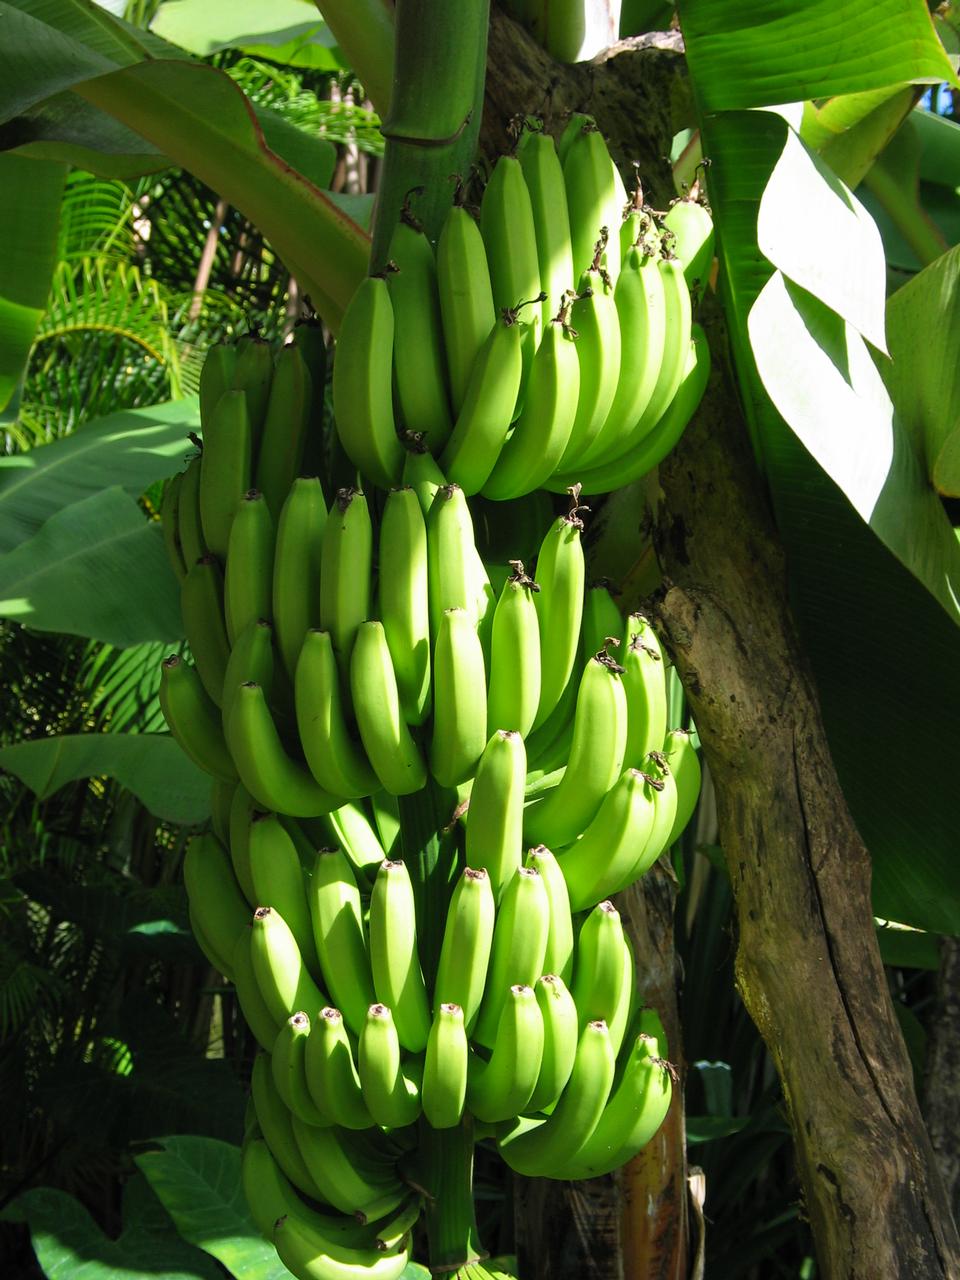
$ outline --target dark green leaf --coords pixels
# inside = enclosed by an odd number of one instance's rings
[[[882,960],[885,965],[900,968],[915,968],[934,971],[939,969],[941,958],[940,954],[941,940],[938,935],[913,929],[878,926],[877,937]]]
[[[717,1116],[688,1116],[685,1120],[685,1129],[688,1146],[728,1137],[740,1132],[749,1124],[749,1117]]]

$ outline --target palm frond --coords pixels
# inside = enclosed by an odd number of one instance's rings
[[[134,257],[136,250],[136,236],[133,223],[136,210],[132,189],[123,182],[103,179],[80,170],[71,170],[68,176],[61,208],[58,248],[58,259],[72,262],[89,257],[127,261]]]
[[[104,644],[91,643],[88,647],[78,675],[78,684],[83,690],[88,710],[98,731],[121,732],[155,732],[163,729],[164,723],[158,700],[161,661],[170,651],[170,646],[162,642],[150,642],[124,649]]]

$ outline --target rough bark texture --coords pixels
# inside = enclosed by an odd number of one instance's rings
[[[941,943],[941,960],[936,1004],[930,1020],[924,1098],[924,1115],[954,1217],[960,1219],[960,1052],[960,938],[944,938]]]
[[[785,566],[734,394],[721,371],[716,373],[701,411],[662,471],[653,535],[666,582],[657,617],[688,694],[717,791],[719,825],[736,900],[739,930],[736,976],[742,996],[777,1065],[789,1109],[804,1199],[824,1280],[929,1280],[960,1275],[960,1246],[914,1093],[909,1064],[891,1003],[872,925],[869,857],[849,816],[831,760],[814,687],[787,604]],[[671,134],[683,124],[684,80],[680,42],[672,36],[623,43],[590,64],[559,68],[503,15],[493,13],[483,143],[488,156],[507,149],[505,122],[517,111],[537,111],[553,129],[572,108],[594,113],[618,160],[637,159],[652,202],[663,207],[670,195],[665,157]],[[556,1184],[545,1203],[537,1187],[522,1193],[520,1219],[546,1250],[534,1276],[599,1276],[600,1244],[573,1259],[565,1254],[570,1230],[583,1239],[583,1198],[594,1184],[575,1185],[562,1194]],[[715,365],[722,366],[723,328],[715,321],[710,334]]]

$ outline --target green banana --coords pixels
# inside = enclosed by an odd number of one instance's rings
[[[202,529],[199,492],[202,458],[202,452],[191,459],[183,472],[178,492],[177,509],[177,534],[186,570],[208,552]]]
[[[258,905],[270,906],[279,912],[293,936],[307,969],[319,977],[320,964],[315,943],[303,869],[296,845],[276,814],[254,813],[247,835],[250,872]],[[317,1010],[311,1009],[311,1017]]]
[[[612,286],[608,284],[599,264],[607,240],[604,232],[597,241],[592,262],[579,278],[578,290],[570,311],[570,322],[577,335],[575,347],[579,363],[579,395],[576,414],[564,449],[556,468],[557,472],[564,473],[579,466],[583,457],[598,435],[607,417],[616,395],[621,365],[621,341],[620,324]]]
[[[525,1110],[539,1079],[544,1047],[543,1018],[533,987],[519,983],[509,986],[503,1002],[489,1059],[485,1061],[475,1054],[469,1060],[466,1096],[466,1107],[483,1123],[496,1123],[510,1119]]]
[[[453,1128],[460,1123],[465,1103],[468,1071],[469,1047],[464,1022],[464,1011],[457,1003],[441,1002],[437,1006],[426,1047],[421,1090],[423,1115],[433,1129]]]
[[[624,935],[619,913],[609,900],[603,900],[592,909],[583,921],[577,941],[572,995],[578,1011],[581,1031],[586,1023],[600,1018],[609,1026],[619,1006],[624,980]]]
[[[561,165],[564,165],[571,146],[586,125],[596,126],[593,116],[578,112],[571,112],[564,128],[560,136],[557,140],[557,150]]]
[[[347,1030],[340,1010],[327,1006],[317,1013],[306,1047],[305,1064],[306,1078],[311,1097],[321,1113],[329,1115],[339,1126],[350,1129],[365,1129],[375,1124],[363,1098],[360,1080]]]
[[[467,812],[466,861],[468,866],[485,870],[489,876],[494,900],[499,902],[508,884],[512,882],[522,860],[524,787],[526,768],[526,756],[523,739],[518,731],[498,730],[491,735],[480,759],[470,797],[470,806]]]
[[[185,634],[201,680],[211,699],[219,706],[222,698],[223,682],[230,650],[223,610],[223,575],[215,555],[205,554],[192,563],[180,586],[180,602]]]
[[[290,343],[281,347],[275,361],[269,398],[264,418],[258,453],[254,485],[263,495],[273,522],[277,522],[291,486],[300,474],[307,437],[310,429],[314,397],[311,376],[302,351],[298,345]]]
[[[235,946],[230,958],[233,981],[241,1013],[260,1047],[269,1053],[273,1047],[280,1027],[264,1001],[254,972],[251,948],[251,930],[247,928],[237,937]]]
[[[350,798],[359,798],[370,794],[380,786],[362,748],[351,735],[342,704],[339,673],[330,632],[312,629],[306,633],[302,643],[294,681],[295,706],[300,741],[310,772],[321,786],[333,794]]]
[[[225,725],[225,735],[243,784],[257,802],[267,809],[295,817],[315,817],[329,812],[343,803],[343,798],[332,795],[319,786],[303,765],[288,754],[281,740],[261,686],[257,682],[247,681],[236,690]]]
[[[619,998],[612,1017],[608,1025],[612,1045],[615,1055],[619,1055],[621,1046],[637,1011],[638,998],[636,978],[636,963],[632,945],[625,931],[623,937],[622,957],[623,978]]]
[[[407,485],[390,490],[385,502],[380,526],[378,575],[379,591],[379,609],[396,677],[402,710],[407,724],[419,726],[426,718],[431,708],[431,680],[427,536],[425,519],[416,491]]]
[[[493,938],[496,908],[489,875],[484,869],[466,866],[459,877],[448,906],[440,955],[434,987],[434,1010],[437,1017],[442,1004],[455,1005],[461,1009],[467,1034],[472,1033],[484,993]]]
[[[167,479],[164,485],[159,514],[162,534],[169,561],[179,582],[185,577],[187,570],[178,527],[178,509],[179,495],[183,477],[183,473],[177,473]]]
[[[696,286],[705,287],[709,280],[714,250],[714,228],[710,212],[697,198],[688,194],[673,202],[664,220],[664,226],[673,238],[672,247],[673,251],[682,264],[688,286],[692,289]]]
[[[628,768],[605,796],[595,817],[575,843],[557,851],[557,860],[568,889],[571,909],[576,912],[589,908],[611,894],[620,891],[633,879],[639,851],[643,850],[652,830],[655,810],[654,803],[655,787],[651,779],[640,770]]]
[[[441,786],[454,787],[464,782],[474,774],[486,744],[488,708],[483,649],[474,622],[464,608],[444,609],[435,643],[433,662],[434,708],[430,755],[430,770]]]
[[[396,679],[383,626],[379,621],[367,621],[359,625],[350,662],[350,685],[357,724],[364,749],[381,786],[394,795],[409,794],[422,788],[426,781],[426,768],[423,757],[402,716]]]
[[[258,1122],[268,1149],[285,1177],[300,1191],[314,1200],[327,1203],[322,1191],[311,1175],[302,1157],[293,1132],[293,1117],[277,1092],[272,1073],[270,1053],[260,1052],[255,1057],[251,1077],[251,1091]]]
[[[534,990],[543,1021],[544,1031],[542,1061],[536,1085],[526,1105],[526,1112],[533,1113],[552,1107],[564,1090],[574,1066],[579,1036],[579,1025],[577,1009],[571,994],[562,978],[553,973],[546,973],[537,979]]]
[[[342,848],[356,871],[372,876],[387,854],[375,829],[359,804],[347,803],[332,811],[323,819],[332,840]]]
[[[436,272],[452,408],[455,415],[459,415],[475,360],[496,322],[490,276],[482,234],[476,222],[464,206],[455,204],[448,212],[437,243]]]
[[[252,472],[252,431],[245,393],[238,390],[228,390],[221,395],[203,425],[203,452],[200,465],[199,486],[199,502],[204,540],[207,548],[222,559],[227,554],[229,535],[234,516],[242,496],[251,486]]]
[[[553,1111],[547,1119],[540,1121],[516,1120],[505,1124],[498,1133],[498,1148],[506,1163],[515,1171],[528,1176],[555,1176],[555,1171],[573,1158],[589,1139],[597,1126],[608,1098],[614,1077],[615,1057],[605,1021],[588,1021],[581,1031],[571,1075]]]
[[[432,455],[420,441],[412,440],[408,445],[404,461],[402,483],[414,489],[426,521],[437,492],[447,481]]]
[[[207,693],[195,668],[176,655],[170,655],[162,661],[159,699],[164,718],[177,743],[192,761],[215,778],[227,782],[236,780],[236,769],[223,736],[219,710]]]
[[[358,1248],[341,1245],[300,1218],[289,1214],[277,1220],[272,1237],[279,1259],[289,1272],[299,1280],[362,1280],[399,1280],[409,1261],[408,1241],[405,1236],[401,1244],[384,1254],[375,1247]]]
[[[210,789],[211,829],[222,845],[227,846],[229,839],[229,816],[234,793],[238,785],[237,781],[227,781],[214,779]]]
[[[427,536],[431,635],[436,639],[443,611],[450,608],[464,608],[476,624],[483,640],[489,614],[491,619],[495,600],[486,572],[476,547],[473,524],[465,494],[459,485],[449,484],[438,488],[427,518]]]
[[[250,334],[239,340],[236,347],[237,355],[232,378],[232,388],[241,391],[246,397],[253,442],[253,456],[256,457],[268,405],[273,374],[273,349],[269,342],[254,334]]]
[[[655,793],[653,797],[654,817],[649,836],[643,846],[639,847],[637,859],[630,873],[630,880],[638,879],[655,862],[668,846],[668,841],[676,818],[679,800],[677,782],[663,755],[658,752],[650,752],[644,765],[644,771],[649,777]]]
[[[674,397],[683,378],[691,332],[691,300],[682,265],[677,258],[664,256],[657,264],[661,275],[665,307],[665,334],[664,353],[655,387],[647,404],[631,432],[627,448],[639,442],[659,421]]]
[[[530,197],[519,159],[503,155],[497,161],[483,194],[480,215],[480,227],[488,259],[494,305],[498,308],[516,308],[522,301],[536,298],[541,292],[541,287],[535,221]],[[528,326],[529,336],[523,343],[530,356],[539,343],[542,320],[540,310],[535,310]]]
[[[264,1003],[278,1026],[282,1026],[295,1011],[311,1011],[314,1017],[329,1002],[316,985],[305,964],[293,934],[278,911],[270,907],[258,907],[253,914],[251,937],[251,953],[253,969]]]
[[[198,391],[201,423],[205,424],[210,421],[214,409],[224,392],[233,386],[237,359],[237,346],[225,343],[215,343],[206,350],[201,370]]]
[[[387,280],[394,317],[393,375],[395,395],[403,425],[407,431],[420,433],[430,450],[435,453],[443,446],[452,428],[447,388],[446,367],[436,264],[432,247],[418,222],[405,209],[391,237],[388,253],[391,267]]]
[[[324,528],[322,544],[319,611],[321,629],[330,632],[342,677],[346,678],[351,654],[358,627],[370,617],[373,538],[369,509],[364,493],[358,489],[338,489]]]
[[[249,846],[249,836],[253,815],[257,811],[255,803],[241,783],[234,788],[230,811],[228,849],[235,876],[248,903],[251,911],[259,905],[250,867]]]
[[[493,617],[489,685],[487,695],[487,733],[491,734],[498,730],[512,730],[526,736],[535,720],[540,700],[540,638],[535,596],[540,587],[524,571],[522,561],[509,561],[514,571],[505,583]]]
[[[468,495],[477,493],[484,487],[496,465],[513,417],[518,398],[523,370],[522,343],[526,328],[520,323],[518,307],[505,307],[476,355],[454,428],[439,459],[440,467],[450,482],[459,484]]]
[[[297,1116],[307,1124],[318,1125],[331,1123],[326,1116],[318,1110],[308,1091],[304,1062],[306,1045],[311,1032],[311,1021],[305,1013],[298,1011],[288,1018],[277,1034],[271,1053],[271,1064],[274,1081],[279,1095],[292,1114]]]
[[[371,895],[369,919],[369,948],[374,987],[378,1000],[390,1008],[401,1045],[411,1053],[420,1053],[425,1048],[431,1024],[427,995],[417,949],[417,932],[413,888],[407,868],[402,861],[384,861],[380,866]]]
[[[344,314],[336,347],[333,375],[333,409],[339,438],[347,455],[363,475],[383,488],[398,483],[404,460],[404,452],[396,430],[393,406],[393,356],[395,329],[393,308],[387,283],[381,277],[366,277],[357,288]]]
[[[322,539],[327,517],[327,509],[320,480],[316,477],[297,477],[293,482],[280,511],[277,526],[273,574],[272,611],[277,647],[288,677],[293,680],[304,636],[309,629],[320,625],[320,595]]]
[[[272,578],[275,548],[275,533],[272,516],[264,496],[252,488],[245,493],[236,510],[231,526],[224,578],[224,611],[227,635],[231,646],[246,627],[259,619],[272,621]]]
[[[403,1069],[400,1041],[390,1007],[376,1002],[370,1005],[359,1037],[358,1068],[364,1099],[375,1123],[387,1128],[400,1128],[415,1122],[421,1111],[419,1078]]]
[[[587,270],[594,256],[594,247],[603,227],[609,232],[605,247],[607,272],[612,282],[616,282],[620,269],[620,249],[619,232],[624,202],[622,188],[605,142],[595,123],[590,121],[583,123],[570,142],[563,161],[564,182],[566,187],[571,235],[574,277]]]
[[[535,229],[541,287],[547,295],[543,305],[543,322],[545,335],[548,323],[557,310],[566,291],[573,289],[576,278],[574,270],[570,223],[563,170],[553,138],[539,129],[525,129],[518,142],[517,155],[530,197]]]
[[[662,648],[653,629],[642,615],[634,614],[628,619],[622,658],[624,673],[622,678],[627,700],[628,715],[627,734],[624,761],[627,766],[641,768],[650,750],[659,750],[665,739],[668,710]]]
[[[585,566],[581,537],[583,521],[579,513],[579,485],[571,493],[570,511],[553,521],[542,542],[537,559],[535,575],[540,590],[534,597],[539,619],[541,655],[541,686],[538,710],[533,726],[534,730],[542,726],[557,706],[571,679],[578,652],[584,600]]]
[[[252,680],[259,684],[269,704],[274,698],[275,686],[275,667],[272,625],[266,620],[258,619],[250,624],[237,636],[230,653],[224,677],[221,705],[221,720],[225,730],[240,686]]]
[[[527,851],[523,864],[538,870],[547,892],[550,915],[550,923],[547,946],[543,963],[546,972],[559,976],[564,982],[568,982],[573,970],[574,941],[570,899],[565,878],[557,859],[546,846],[540,845]]]
[[[568,445],[576,418],[580,391],[580,364],[575,343],[578,335],[569,322],[569,298],[563,297],[558,313],[544,321],[544,334],[531,363],[521,412],[481,489],[484,496],[493,500],[511,499],[533,492],[557,469]],[[460,478],[451,471],[451,479]]]
[[[674,844],[688,824],[696,807],[699,797],[702,775],[697,751],[688,732],[680,728],[669,731],[663,742],[662,753],[666,759],[677,786],[677,811],[666,844],[668,848]]]
[[[496,1041],[498,1023],[511,986],[517,984],[532,985],[543,972],[543,962],[549,934],[550,915],[548,894],[541,878],[536,869],[519,866],[505,890],[496,918],[486,988],[474,1032],[474,1040],[491,1049]]]
[[[362,1220],[371,1220],[388,1212],[402,1204],[410,1190],[402,1183],[394,1166],[386,1163],[373,1163],[363,1160],[361,1152],[349,1141],[358,1134],[336,1126],[324,1127],[307,1125],[294,1115],[292,1125],[298,1148],[311,1175],[321,1190],[322,1198],[342,1213],[360,1215]]]
[[[531,804],[524,814],[524,838],[531,843],[542,843],[554,849],[571,842],[584,831],[596,814],[605,796],[622,771],[627,719],[625,695],[620,677],[622,668],[602,652],[587,663],[580,684],[568,763],[556,788]]]
[[[364,930],[360,892],[351,866],[343,850],[334,848],[318,850],[308,891],[314,939],[324,978],[350,1030],[359,1036],[363,1027],[368,1007],[375,999],[371,967]]]
[[[238,937],[246,930],[250,915],[249,908],[236,881],[228,855],[214,835],[207,833],[193,836],[187,846],[183,861],[183,877],[189,905],[202,933],[212,946],[216,955],[226,961],[220,970],[230,976],[230,962]]]
[[[604,652],[611,647],[619,650],[624,623],[614,595],[620,591],[607,578],[601,578],[591,583],[585,593],[581,629],[582,636],[581,649],[585,661],[595,654]]]

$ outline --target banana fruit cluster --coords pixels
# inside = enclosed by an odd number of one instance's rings
[[[167,550],[179,579],[188,653],[163,660],[159,698],[172,736],[213,781],[211,830],[191,839],[183,863],[192,928],[208,960],[229,979],[258,1046],[243,1158],[244,1187],[256,1221],[300,1280],[400,1277],[423,1206],[416,1161],[423,1133],[457,1128],[467,1116],[518,1173],[569,1179],[597,1176],[627,1161],[657,1132],[672,1099],[664,1029],[638,986],[634,956],[612,896],[639,878],[685,829],[699,796],[700,763],[688,734],[669,728],[664,654],[647,618],[622,615],[606,583],[587,584],[578,473],[596,479],[608,456],[626,469],[698,400],[682,372],[691,347],[687,283],[647,211],[632,211],[620,239],[604,233],[621,198],[600,135],[582,119],[557,148],[539,132],[526,135],[518,160],[501,161],[486,192],[480,230],[462,207],[453,208],[436,255],[412,225],[397,228],[394,273],[361,286],[338,343],[333,381],[341,438],[363,481],[325,495],[321,421],[326,349],[309,326],[277,354],[255,338],[210,350],[200,384],[202,435],[195,458],[166,486],[161,513]],[[535,562],[486,563],[478,546],[469,496],[513,497],[545,485],[568,489],[569,505],[540,532]],[[451,816],[439,842],[447,901],[428,927],[403,851],[404,806],[427,787]],[[646,364],[628,342],[628,297],[649,299],[645,332],[672,333]],[[520,240],[514,218],[523,201],[540,211]],[[619,389],[645,377],[651,411]],[[393,394],[400,405],[406,440],[394,430]],[[561,299],[556,324],[539,294]]]
[[[483,194],[478,223],[463,204],[453,204],[434,250],[408,209],[395,231],[386,272],[363,281],[344,315],[333,382],[334,411],[342,445],[363,476],[385,488],[401,482],[405,439],[415,435],[433,454],[449,481],[494,500],[512,499],[544,487],[562,493],[575,482],[587,493],[603,493],[645,475],[671,450],[701,400],[710,368],[703,331],[691,321],[690,283],[706,280],[712,255],[712,222],[704,207],[691,198],[677,201],[663,220],[628,194],[593,119],[575,114],[558,142],[537,128],[522,131],[515,155],[499,158]]]

